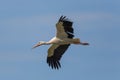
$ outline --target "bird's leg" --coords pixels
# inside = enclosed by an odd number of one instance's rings
[[[89,43],[85,42],[80,42],[81,45],[89,45]]]

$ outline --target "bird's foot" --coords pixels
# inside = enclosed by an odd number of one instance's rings
[[[83,42],[85,43],[80,43],[83,45],[89,45],[89,43]]]

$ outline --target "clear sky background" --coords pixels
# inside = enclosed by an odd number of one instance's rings
[[[120,80],[120,0],[0,0],[0,80]],[[61,15],[64,15],[74,22],[75,35],[81,39],[81,41],[89,42],[91,46],[81,46],[71,45],[62,58],[61,61],[62,68],[59,70],[53,70],[46,65],[47,50],[50,46],[42,46],[33,50],[30,48],[40,40],[47,41],[52,38],[55,34],[55,24],[58,20]]]

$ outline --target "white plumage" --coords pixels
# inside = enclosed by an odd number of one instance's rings
[[[75,44],[88,45],[88,43],[85,43],[81,42],[79,38],[73,38],[74,36],[74,31],[72,26],[73,22],[72,22],[67,19],[66,20],[66,16],[61,16],[59,20],[56,24],[56,29],[57,31],[56,36],[49,41],[47,42],[41,41],[32,48],[35,48],[42,45],[48,45],[52,44],[50,48],[48,50],[47,62],[49,66],[55,69],[59,69],[61,67],[60,62],[59,62],[62,56],[68,48],[70,45],[71,44]]]

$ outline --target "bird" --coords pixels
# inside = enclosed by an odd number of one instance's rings
[[[71,44],[82,45],[89,45],[89,43],[85,42],[81,42],[79,38],[74,38],[74,30],[72,24],[73,26],[73,22],[64,16],[63,15],[61,16],[60,17],[57,23],[56,24],[56,36],[52,38],[52,39],[47,42],[43,41],[39,41],[38,43],[33,46],[33,48],[40,47],[38,46],[45,45],[51,45],[49,49],[48,50],[47,60],[46,61],[50,68],[51,67],[53,69],[57,69],[61,68],[61,66],[60,61],[63,55],[69,47]]]

